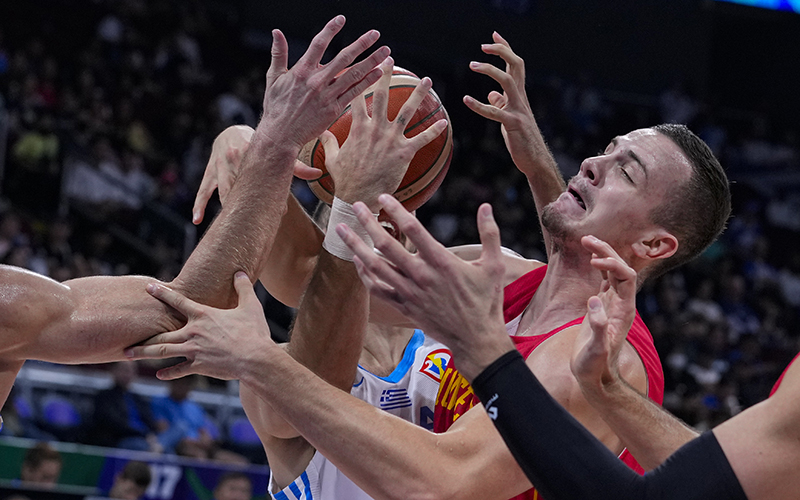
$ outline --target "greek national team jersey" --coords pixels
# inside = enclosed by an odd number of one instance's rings
[[[401,362],[388,377],[379,377],[359,366],[351,392],[352,395],[374,406],[429,430],[433,429],[433,410],[441,378],[450,362],[451,353],[444,345],[426,337],[421,330],[416,330],[406,348]],[[272,480],[270,476],[269,492],[275,500],[365,500],[371,498],[351,481],[317,451],[305,471],[291,484],[278,493],[273,493]]]

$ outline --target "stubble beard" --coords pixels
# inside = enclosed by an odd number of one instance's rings
[[[552,250],[555,251],[563,247],[564,241],[567,236],[567,229],[563,215],[553,208],[552,204],[548,204],[542,209],[541,221],[543,228],[548,231],[552,242]]]

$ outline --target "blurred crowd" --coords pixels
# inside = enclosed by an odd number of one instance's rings
[[[0,7],[0,103],[8,130],[0,212],[0,261],[63,280],[94,274],[148,273],[170,280],[180,267],[184,249],[163,230],[164,220],[187,220],[214,136],[231,123],[254,125],[259,116],[267,50],[230,35],[242,28],[235,9],[198,0],[157,2],[142,0],[46,2],[36,0],[15,5],[38,30],[27,30]],[[590,74],[548,76],[528,83],[533,112],[565,176],[575,174],[583,158],[596,154],[616,135],[661,122],[686,123],[707,141],[733,178],[734,215],[724,236],[694,262],[645,285],[638,298],[639,311],[653,333],[666,375],[665,407],[697,428],[708,429],[767,396],[781,369],[800,348],[800,218],[800,181],[796,177],[800,154],[797,130],[780,128],[758,109],[730,111],[696,95],[689,84],[677,80],[656,96],[629,96],[594,87]],[[482,202],[492,202],[501,228],[503,244],[529,258],[546,258],[527,181],[512,165],[498,125],[473,115],[458,102],[464,93],[484,97],[466,85],[462,70],[437,69],[454,127],[456,149],[449,175],[433,199],[419,211],[419,217],[444,245],[478,242],[474,213]],[[123,367],[113,367],[115,388],[97,395],[111,401],[94,407],[100,412],[116,407],[127,412],[124,423],[95,414],[94,426],[82,439],[108,445],[209,457],[225,452],[206,437],[199,408],[189,408],[180,388],[170,388],[171,401],[147,402],[126,395]],[[271,319],[288,328],[292,312],[273,305],[268,311]],[[161,422],[180,414],[182,435],[176,439]],[[309,209],[316,201],[302,182],[293,191]],[[131,246],[148,257],[131,259]]]

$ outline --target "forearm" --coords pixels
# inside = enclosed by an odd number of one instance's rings
[[[241,381],[254,393],[266,401],[310,443],[361,488],[374,498],[414,498],[433,491],[441,492],[441,498],[450,498],[446,493],[455,483],[465,483],[464,478],[477,469],[469,469],[462,463],[475,456],[474,451],[461,453],[459,448],[470,443],[460,443],[454,446],[440,444],[440,436],[393,416],[330,386],[279,350],[275,349],[242,366]]]
[[[302,299],[292,331],[289,343],[283,346],[292,357],[327,382],[341,390],[349,392],[353,382],[366,328],[368,297],[352,262],[344,261],[322,250],[307,290]],[[249,412],[259,416],[261,432],[284,439],[298,436],[297,432],[274,411],[270,405],[250,396],[250,407],[261,406],[259,410]]]
[[[685,446],[661,467],[643,477],[631,470],[596,439],[551,397],[528,368],[520,354],[512,350],[491,364],[473,382],[473,389],[482,401],[509,448],[528,477],[545,498],[552,500],[574,500],[592,498],[597,500],[680,499],[724,498],[745,499],[741,488],[713,434],[709,433]]]
[[[290,194],[287,201],[286,210],[281,220],[273,245],[266,249],[267,260],[259,277],[261,282],[270,294],[285,305],[292,307],[298,307],[300,300],[308,285],[321,250],[324,234],[310,218],[294,196]]]
[[[609,426],[620,438],[631,453],[646,471],[658,466],[683,445],[697,437],[699,433],[691,428],[617,377],[608,384],[581,385],[582,391],[587,400],[598,412]]]
[[[279,139],[279,135],[272,132],[265,127],[257,129],[242,161],[242,169],[228,196],[225,206],[184,266],[172,286],[194,300],[217,307],[231,307],[236,299],[231,278],[236,271],[242,270],[254,278],[259,275],[266,256],[265,249],[270,248],[277,232],[292,175],[292,167],[297,152],[295,147]]]

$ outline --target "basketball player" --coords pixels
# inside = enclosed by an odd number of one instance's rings
[[[440,328],[428,330],[452,347],[454,359],[483,401],[488,414],[531,481],[551,500],[606,499],[622,500],[637,499],[795,499],[800,488],[800,403],[800,368],[792,361],[767,399],[678,448],[687,432],[684,424],[653,404],[650,410],[661,413],[656,426],[647,413],[628,421],[638,433],[649,435],[654,455],[672,449],[671,456],[660,466],[642,478],[620,464],[613,455],[546,392],[507,337],[500,318],[502,268],[497,227],[487,205],[479,210],[479,228],[487,247],[482,269],[459,262],[449,268],[435,267],[436,277],[449,282],[449,294],[438,294],[439,290],[427,290],[427,283],[416,279],[402,259],[390,259],[398,274],[392,280],[402,280],[404,286],[393,288],[399,299],[409,300],[408,313],[422,324],[433,320]],[[615,361],[635,315],[635,293],[639,283],[636,271],[607,243],[587,235],[580,242],[591,255],[591,265],[603,274],[599,293],[587,300],[588,314],[582,324],[572,358],[572,369],[584,393],[608,421],[619,421],[620,410],[612,405],[632,406],[631,401],[643,398],[619,379]],[[452,311],[454,300],[471,305],[472,315],[447,314],[442,320],[442,311]],[[422,232],[410,231],[412,242],[422,249],[430,243]],[[391,216],[410,225],[418,224],[399,207]],[[450,258],[445,250],[432,248],[429,258]]]
[[[337,16],[315,37],[309,49],[291,70],[287,69],[288,45],[282,33],[275,29],[271,64],[267,76],[263,116],[253,135],[250,148],[243,158],[240,178],[231,189],[228,204],[170,286],[198,300],[221,307],[230,306],[233,292],[229,275],[237,270],[245,270],[256,276],[261,266],[263,250],[274,238],[293,170],[294,161],[302,144],[319,136],[351,100],[380,77],[381,72],[377,65],[389,55],[388,47],[381,47],[359,63],[350,66],[354,59],[371,46],[379,36],[376,31],[369,31],[343,50],[329,64],[321,65],[320,61],[331,39],[342,29],[344,16]],[[62,284],[18,268],[0,266],[0,404],[5,401],[18,371],[26,358],[62,363],[96,363],[124,359],[123,348],[144,340],[158,332],[179,327],[182,321],[145,293],[145,285],[153,279],[144,277],[94,277],[71,280]],[[264,196],[265,191],[277,196]]]
[[[350,253],[333,232],[325,237],[309,286],[300,304],[290,341],[285,347],[291,355],[331,384],[414,424],[432,423],[433,408],[443,364],[449,360],[449,351],[442,345],[428,339],[418,330],[367,325],[367,294],[357,275]],[[352,215],[350,203],[362,199],[377,213],[377,195],[396,190],[414,154],[444,131],[448,124],[443,119],[409,140],[403,134],[409,121],[431,87],[431,80],[424,77],[392,122],[386,119],[393,65],[390,57],[382,66],[383,76],[373,91],[372,117],[368,117],[364,98],[358,97],[351,105],[353,121],[349,136],[340,149],[334,136],[328,131],[322,137],[328,169],[336,186],[336,194],[330,216],[333,225],[342,221],[360,226]],[[242,385],[240,395],[244,409],[262,441],[270,464],[270,494],[275,498],[296,497],[295,492],[302,492],[302,498],[346,498],[354,500],[369,497],[334,467],[246,385]],[[347,165],[347,176],[342,170],[341,164]]]
[[[631,132],[613,139],[603,154],[586,160],[566,191],[542,211],[542,221],[549,239],[550,265],[539,264],[510,290],[514,304],[508,304],[506,321],[519,334],[514,338],[527,346],[527,363],[553,396],[616,453],[635,442],[635,436],[617,436],[585,399],[568,366],[588,298],[598,290],[603,276],[590,265],[590,254],[581,244],[582,235],[595,234],[609,242],[644,277],[654,275],[695,256],[720,233],[729,212],[729,191],[723,171],[706,146],[683,126],[660,126]],[[160,345],[135,348],[131,353],[141,357],[188,356],[188,363],[160,372],[165,379],[195,372],[218,376],[241,378],[341,470],[372,496],[405,498],[430,494],[460,498],[506,498],[525,491],[531,485],[482,412],[468,411],[475,400],[464,378],[451,373],[436,403],[447,431],[435,436],[379,412],[329,387],[264,340],[264,326],[245,314],[249,298],[242,298],[238,312],[215,311],[184,300],[158,285],[151,290],[191,316],[189,328],[159,336]],[[425,283],[425,288],[446,296],[449,282],[435,279],[431,269],[446,268],[461,260],[449,253],[427,262],[429,248],[420,247],[417,256],[397,252],[384,235],[369,231],[378,249],[409,260],[410,274]],[[641,355],[653,355],[642,326],[632,332],[640,338],[639,351],[626,342],[620,355],[620,374],[641,393],[653,389],[655,381],[646,375]],[[372,292],[405,311],[411,303],[399,301],[393,286],[403,285],[371,276],[390,265],[379,259],[370,259],[354,241],[353,234],[343,228],[341,236],[358,250],[365,282]],[[355,210],[365,228],[376,228],[374,221],[366,221],[366,208],[356,203]],[[216,340],[221,331],[245,341],[221,343]],[[468,317],[474,313],[468,304],[453,310]],[[647,408],[629,408],[632,419]],[[401,224],[401,230],[424,231],[419,227]],[[439,327],[431,320],[422,329]],[[470,265],[480,270],[482,259]],[[256,353],[251,345],[263,345]],[[393,204],[386,198],[385,208]]]

